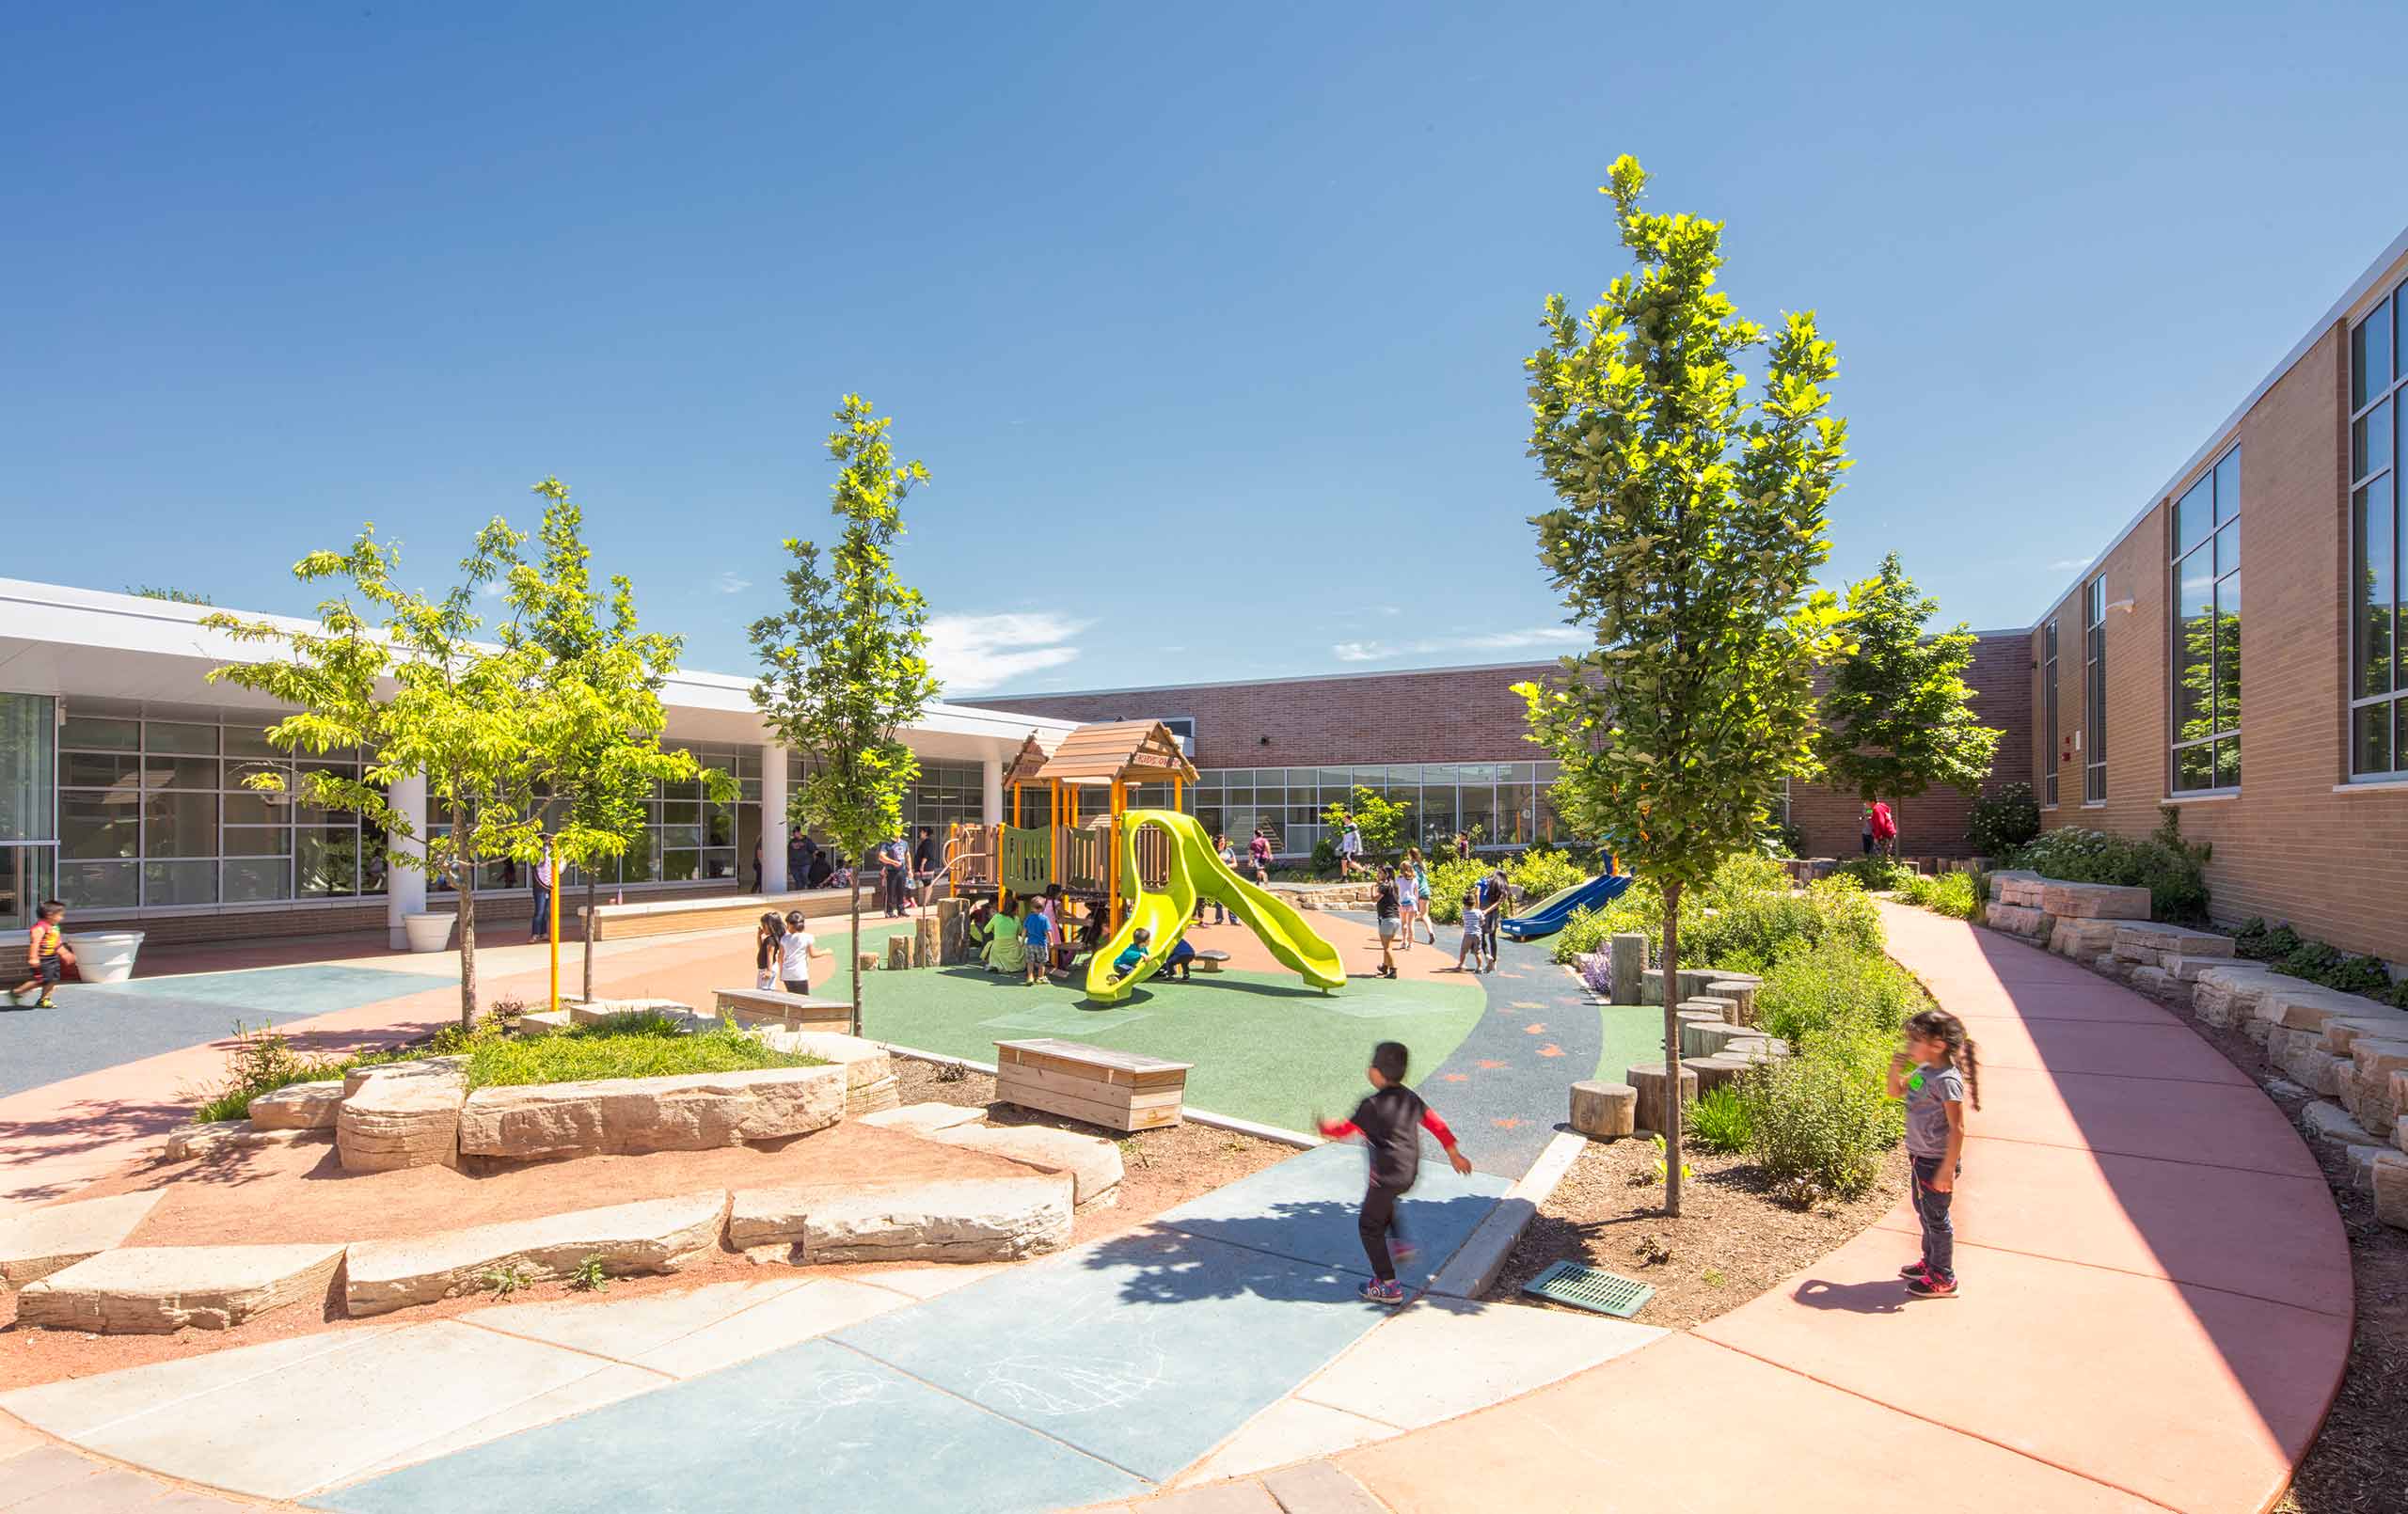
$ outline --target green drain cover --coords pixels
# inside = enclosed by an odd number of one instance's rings
[[[1523,1286],[1523,1291],[1550,1301],[1618,1317],[1631,1318],[1655,1293],[1655,1286],[1569,1260],[1554,1263]]]

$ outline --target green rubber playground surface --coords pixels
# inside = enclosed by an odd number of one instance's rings
[[[1402,1040],[1411,1050],[1415,1077],[1434,1068],[1467,1036],[1484,1010],[1478,984],[1357,979],[1329,995],[1299,986],[1293,975],[1235,971],[1198,975],[1189,983],[1147,983],[1117,1004],[1097,1005],[1074,986],[1054,984],[1032,986],[974,967],[863,975],[863,1013],[868,1035],[898,1045],[991,1064],[996,1040],[1055,1036],[1194,1064],[1185,1093],[1189,1107],[1302,1130],[1316,1112],[1341,1117],[1369,1091],[1363,1074],[1372,1047],[1381,1040]]]
[[[1601,1006],[1598,1011],[1602,1018],[1603,1039],[1595,1078],[1602,1081],[1622,1082],[1629,1066],[1641,1063],[1661,1065],[1663,1058],[1662,1007],[1651,1006]]]

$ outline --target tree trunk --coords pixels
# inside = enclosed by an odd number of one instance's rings
[[[1680,1218],[1683,1167],[1682,1143],[1683,1112],[1680,1100],[1682,1065],[1678,1015],[1679,953],[1677,914],[1682,887],[1677,881],[1664,884],[1663,951],[1661,968],[1666,1082],[1665,1110],[1665,1214],[1671,1218]]]
[[[852,1035],[861,1036],[863,1030],[860,936],[860,868],[853,870],[849,894],[850,943],[848,953],[851,962],[850,994],[851,1001],[850,1028]]]
[[[594,936],[595,911],[598,906],[598,882],[589,867],[585,908],[581,932],[583,938],[582,999],[590,1003],[594,997]]]
[[[455,893],[459,902],[458,919],[461,942],[461,986],[462,996],[461,1027],[465,1032],[473,1029],[478,1004],[475,960],[474,868],[472,864],[466,869],[466,879],[455,879]]]

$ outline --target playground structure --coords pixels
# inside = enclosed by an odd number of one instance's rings
[[[1562,929],[1576,909],[1597,910],[1620,896],[1632,881],[1629,875],[1613,873],[1609,862],[1608,871],[1558,891],[1516,916],[1504,919],[1498,927],[1504,936],[1514,940],[1530,940],[1551,935]]]
[[[1220,860],[1213,839],[1181,809],[1185,788],[1198,777],[1175,734],[1160,722],[1131,721],[1081,726],[1048,755],[1031,734],[1004,777],[1009,790],[1006,822],[994,825],[956,824],[946,839],[944,882],[954,896],[996,894],[999,905],[1057,890],[1064,899],[1101,913],[1101,936],[1088,967],[1085,987],[1092,998],[1117,1000],[1161,967],[1193,918],[1198,898],[1216,900],[1257,934],[1275,958],[1324,992],[1344,983],[1344,971],[1337,952],[1317,935],[1295,909],[1238,875]],[[1112,964],[1140,929],[1149,932],[1146,960],[1126,976],[1113,974]],[[1131,808],[1132,791],[1168,784],[1169,809]]]

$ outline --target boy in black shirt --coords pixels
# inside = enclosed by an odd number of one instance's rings
[[[1408,1261],[1414,1253],[1396,1222],[1395,1206],[1418,1177],[1420,1130],[1427,1128],[1447,1152],[1457,1174],[1467,1175],[1473,1170],[1446,1124],[1403,1082],[1409,1055],[1403,1044],[1387,1040],[1376,1046],[1366,1077],[1376,1091],[1361,1102],[1348,1122],[1320,1122],[1321,1134],[1333,1141],[1354,1133],[1363,1136],[1370,1154],[1370,1180],[1357,1227],[1374,1277],[1358,1291],[1366,1301],[1390,1305],[1403,1303],[1407,1296],[1395,1279],[1395,1260],[1391,1254],[1387,1233],[1397,1229],[1400,1247]]]

